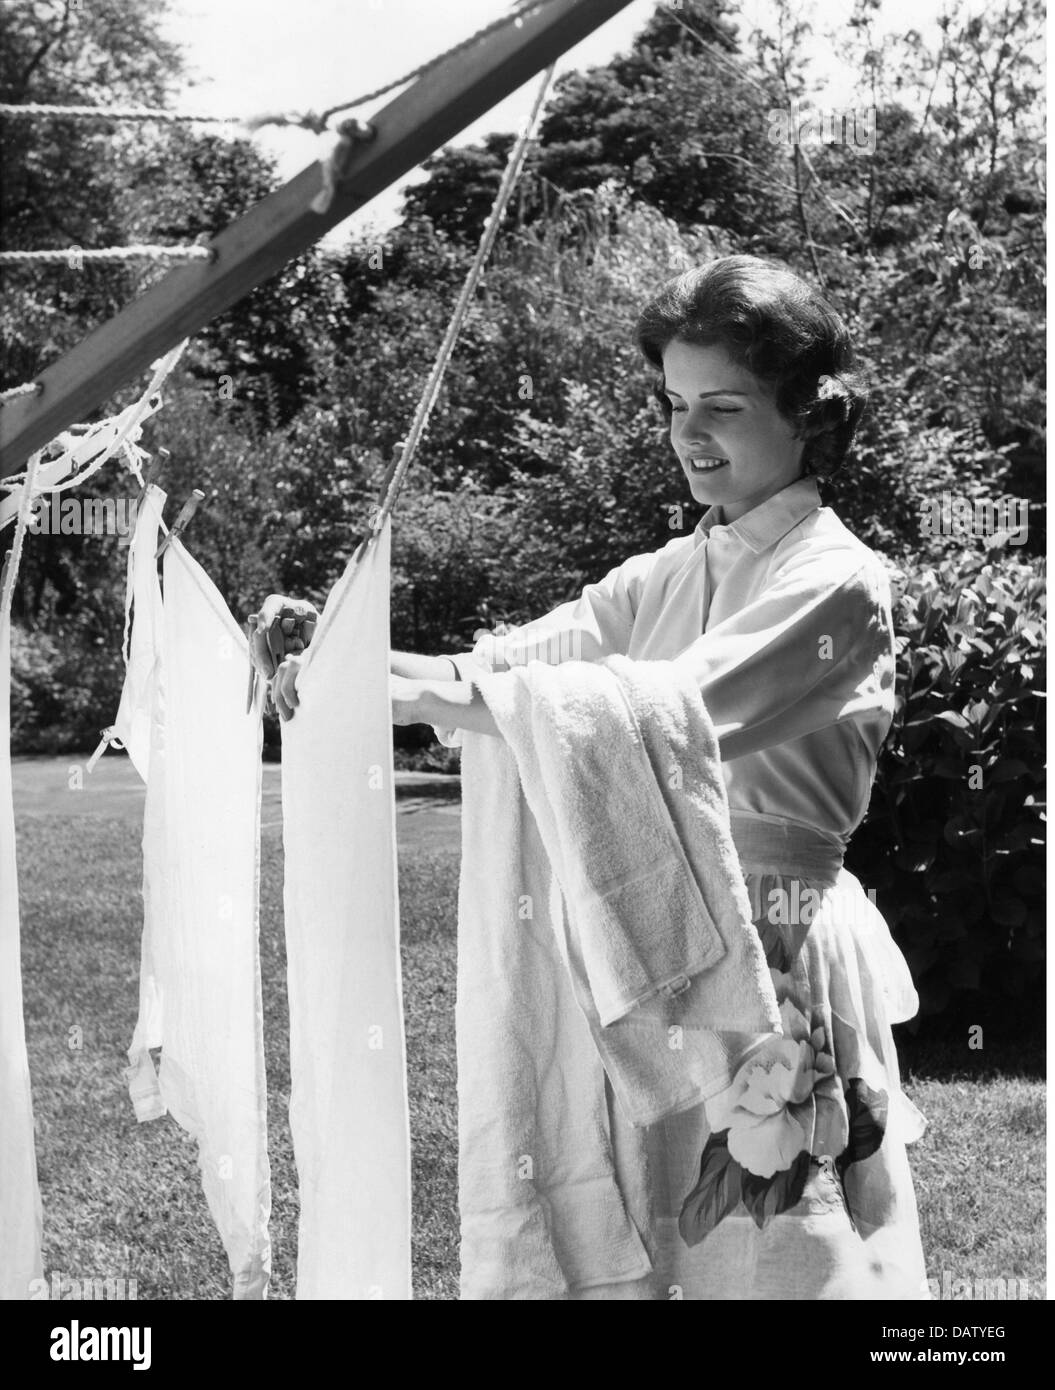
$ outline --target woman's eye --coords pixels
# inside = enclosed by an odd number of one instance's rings
[[[725,414],[739,413],[740,408],[734,407],[727,407],[713,406],[714,413]]]
[[[687,407],[681,406],[676,406],[672,404],[671,409],[672,413],[684,413],[687,409]]]

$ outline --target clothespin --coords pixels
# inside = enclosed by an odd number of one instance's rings
[[[194,489],[180,511],[175,522],[159,545],[154,558],[159,559],[168,545],[172,540],[181,536],[190,522],[205,494],[201,489]]]
[[[138,512],[139,507],[143,501],[150,486],[154,484],[160,470],[161,462],[158,458],[150,458],[142,470],[143,484],[136,499],[134,511]],[[172,456],[167,448],[159,448],[158,453],[163,456],[166,461]]]
[[[142,471],[142,485],[132,507],[133,529],[140,509],[150,488],[155,481],[160,465],[158,461],[152,458],[144,464]],[[126,546],[131,543],[132,535],[130,534],[121,539],[119,544]],[[160,452],[167,456],[170,451],[162,449]]]
[[[298,654],[306,650],[316,629],[317,619],[308,615],[295,616],[294,609],[286,607],[281,612],[277,623],[273,622],[267,629],[267,641],[271,657],[276,671],[288,655]],[[253,658],[252,644],[254,636],[261,631],[260,613],[251,613],[244,624],[249,646],[249,676],[247,692],[246,713],[250,714],[255,704],[258,674]],[[269,682],[265,712],[274,713],[274,702]]]

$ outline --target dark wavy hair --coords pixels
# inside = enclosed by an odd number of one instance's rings
[[[722,346],[737,365],[748,370],[773,393],[777,410],[795,429],[796,436],[806,441],[802,460],[804,473],[829,478],[843,467],[868,401],[867,379],[856,364],[849,333],[841,317],[820,293],[785,267],[749,255],[726,256],[670,279],[641,311],[635,329],[636,344],[657,373],[652,389],[669,427],[672,409],[664,391],[662,353],[673,339],[693,344]]]

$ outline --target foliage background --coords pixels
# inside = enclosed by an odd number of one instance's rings
[[[851,465],[821,495],[890,566],[897,596],[898,714],[879,765],[870,815],[852,844],[848,866],[870,887],[912,965],[928,1017],[955,1028],[993,1008],[1034,1027],[1042,1009],[1046,504],[1043,480],[1043,161],[1038,0],[1014,0],[950,13],[938,48],[912,34],[879,38],[876,0],[860,0],[836,33],[778,1],[775,26],[758,34],[723,0],[696,0],[657,12],[626,55],[558,82],[412,477],[395,514],[392,645],[431,653],[468,647],[476,627],[541,615],[633,552],[653,549],[696,524],[630,336],[637,310],[665,278],[713,256],[738,251],[779,259],[824,287],[850,322],[875,390]],[[374,505],[385,464],[407,425],[499,181],[513,136],[496,134],[475,146],[439,151],[406,197],[403,222],[378,245],[354,237],[338,252],[315,247],[195,336],[146,445],[171,450],[160,480],[176,506],[195,485],[207,493],[191,545],[239,616],[276,590],[324,601]],[[249,142],[187,128],[50,120],[0,129],[4,249],[189,240],[229,223],[278,183],[273,166]],[[112,538],[54,537],[27,548],[15,609],[13,720],[16,753],[86,751],[114,716],[121,680],[124,556]],[[11,0],[0,21],[1,100],[171,102],[184,58],[158,34],[162,0]],[[154,268],[9,272],[0,312],[2,383],[31,378],[160,276]],[[876,146],[775,143],[770,112],[820,101],[808,58],[819,43],[834,44],[876,113]],[[1028,539],[922,535],[920,507],[946,491],[975,499],[1015,496],[1029,502]],[[402,763],[452,769],[452,756],[417,729],[398,731]],[[129,479],[101,473],[95,495],[127,495]],[[142,382],[99,404],[99,417],[131,401]]]

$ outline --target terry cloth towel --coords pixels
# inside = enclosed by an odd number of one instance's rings
[[[143,834],[144,910],[139,1018],[129,1051],[128,1081],[138,1120],[152,1120],[168,1112],[197,1139],[204,1192],[230,1261],[236,1300],[265,1298],[270,1272],[270,1194],[258,929],[259,827],[262,734],[259,719],[245,712],[245,685],[249,659],[246,640],[210,579],[177,539],[165,549],[163,617],[153,683],[131,692],[136,702],[151,699],[151,740]],[[131,568],[145,591],[135,593],[136,615],[151,613],[159,510],[149,506],[140,511],[134,542],[151,561]],[[149,1049],[163,1049],[157,1072]]]
[[[651,1271],[648,1186],[643,1144],[634,1152],[613,1149],[611,1102],[639,1127],[698,1104],[729,1085],[741,1054],[762,1033],[780,1033],[779,1012],[732,840],[716,736],[696,685],[672,664],[612,656],[600,662],[529,663],[500,674],[473,677],[504,738],[466,733],[463,746],[463,848],[459,900],[458,1030],[462,1298],[566,1298],[585,1288],[630,1282]]]
[[[42,1279],[41,1239],[42,1213],[36,1166],[31,1090],[24,1027],[20,942],[20,919],[10,753],[10,614],[0,612],[0,1298],[11,1301],[30,1298],[33,1281]]]
[[[290,1118],[300,1191],[297,1299],[410,1299],[410,1146],[401,986],[389,665],[389,525],[377,536],[358,548],[329,597],[297,678],[298,710],[282,727],[282,790],[285,860],[284,896],[291,1036]]]
[[[531,663],[504,674],[474,678],[516,762],[523,791],[563,894],[567,956],[576,992],[622,1108],[633,1124],[644,1125],[701,1102],[730,1083],[730,1046],[738,1057],[745,1036],[781,1031],[779,1011],[730,829],[728,804],[715,732],[695,683],[671,662],[638,662],[613,655],[600,662]]]

